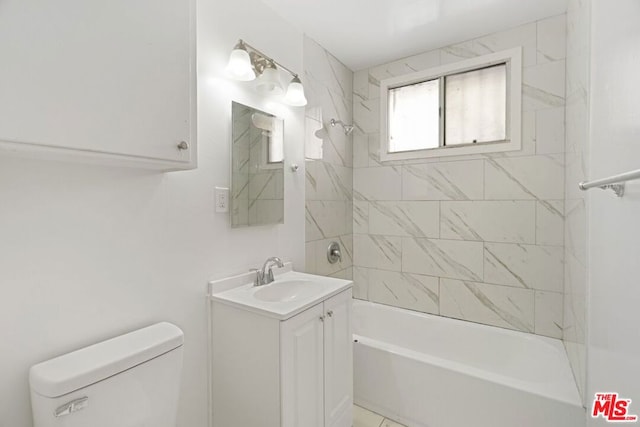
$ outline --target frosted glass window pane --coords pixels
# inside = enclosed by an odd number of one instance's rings
[[[439,147],[439,79],[392,89],[389,90],[388,103],[389,109],[388,113],[389,152],[399,152],[435,148]]]
[[[445,146],[478,142],[502,141],[506,139],[506,64],[449,76],[445,80]]]

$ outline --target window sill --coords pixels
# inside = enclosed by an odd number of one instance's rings
[[[475,154],[498,153],[498,152],[517,151],[521,149],[520,138],[514,140],[510,140],[486,143],[444,147],[422,150],[411,151],[391,153],[385,152],[380,152],[380,160],[383,162],[387,161],[410,160],[425,158],[445,157]]]

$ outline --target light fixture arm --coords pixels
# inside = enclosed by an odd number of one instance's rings
[[[249,44],[244,40],[240,39],[238,44],[242,44],[244,47],[265,59],[266,60],[271,62],[291,75],[292,77],[297,78],[298,74],[294,72],[282,64],[271,57],[265,54],[253,46]]]

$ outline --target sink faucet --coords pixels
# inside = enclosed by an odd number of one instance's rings
[[[269,257],[265,262],[261,270],[251,270],[256,272],[256,278],[254,282],[254,286],[262,286],[270,283],[274,281],[274,277],[273,273],[272,268],[274,264],[281,269],[284,265],[280,258],[276,257]]]

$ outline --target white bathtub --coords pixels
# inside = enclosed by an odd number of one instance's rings
[[[354,301],[354,393],[355,403],[411,427],[585,427],[585,416],[563,346],[559,340],[488,326],[430,315],[362,301]]]

